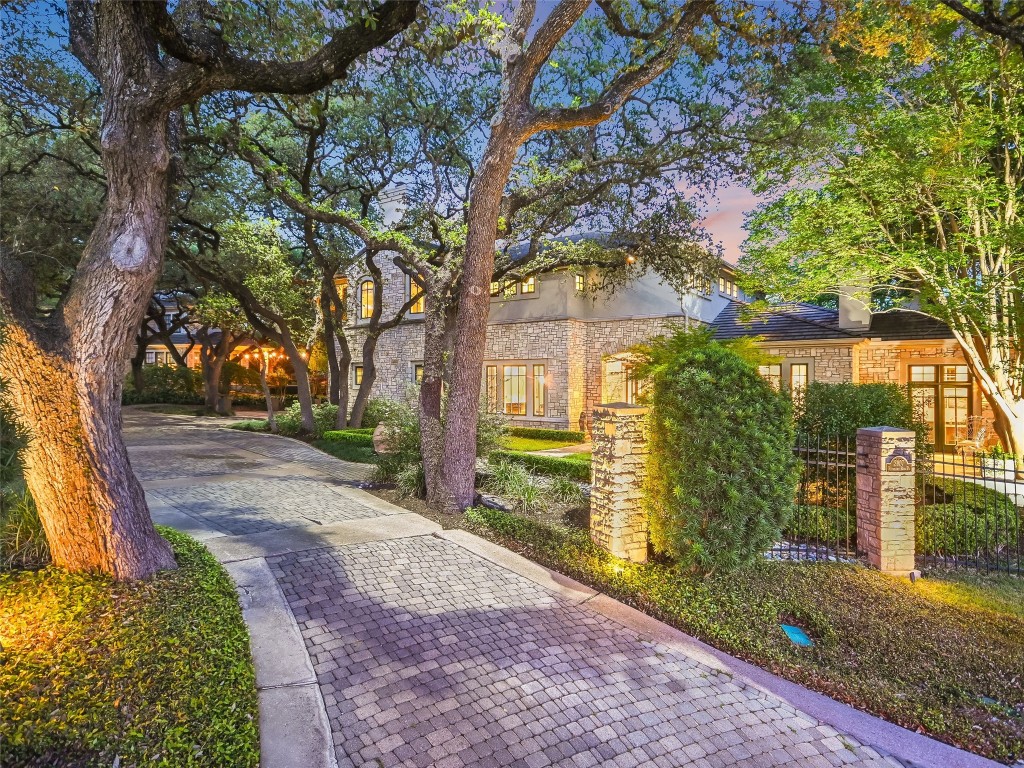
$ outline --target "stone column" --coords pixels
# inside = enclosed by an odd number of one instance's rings
[[[857,435],[857,549],[866,556],[870,565],[884,572],[906,576],[915,570],[915,432],[891,427],[859,428]]]
[[[599,546],[616,556],[638,563],[646,562],[648,547],[648,518],[641,505],[641,485],[643,481],[648,450],[645,423],[648,408],[621,403],[598,405],[593,412],[592,443],[593,447],[590,528],[592,540]]]

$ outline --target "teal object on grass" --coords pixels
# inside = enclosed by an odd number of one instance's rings
[[[813,641],[801,628],[791,625],[781,623],[781,627],[791,642],[796,645],[803,647],[810,647],[814,645]]]

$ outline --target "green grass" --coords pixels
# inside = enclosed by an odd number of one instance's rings
[[[508,450],[521,451],[536,451],[560,448],[578,444],[576,441],[545,439],[525,437],[520,437],[512,435],[507,435],[501,439],[502,447]]]
[[[915,730],[1007,763],[1024,758],[1024,615],[1024,585],[1010,577],[956,577],[920,580],[915,584],[857,566],[836,564],[761,562],[740,571],[704,578],[680,571],[665,563],[631,564],[614,558],[593,545],[585,531],[556,528],[500,511],[473,509],[466,513],[466,527],[640,609],[714,645],[791,680]],[[801,626],[815,640],[814,648],[802,649],[790,644],[779,626],[781,620]]]
[[[377,459],[372,447],[358,442],[335,438],[329,439],[313,440],[312,446],[339,459],[358,463],[377,464]]]
[[[267,419],[245,419],[228,425],[229,428],[242,431],[259,432],[265,432],[269,430]]]
[[[117,583],[102,575],[70,574],[55,568],[0,573],[0,692],[0,753],[4,766],[197,766],[249,767],[258,765],[259,751],[256,687],[247,634],[233,582],[203,546],[181,533],[160,528],[173,547],[180,568],[139,582]]]

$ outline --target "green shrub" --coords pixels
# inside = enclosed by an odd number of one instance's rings
[[[0,571],[13,569],[38,568],[47,564],[50,559],[48,544],[34,503],[29,493],[25,490],[19,492],[9,487],[0,488]]]
[[[793,516],[786,525],[783,532],[785,538],[797,541],[813,541],[825,543],[853,541],[856,536],[856,507],[851,504],[849,509],[822,506],[811,504],[799,504],[794,509]]]
[[[227,425],[229,428],[242,431],[257,432],[264,432],[269,431],[269,426],[267,420],[263,419],[247,419]]]
[[[405,465],[399,470],[395,478],[396,488],[401,495],[408,497],[423,498],[426,494],[426,483],[425,474],[422,462]]]
[[[342,441],[361,446],[373,447],[373,440],[372,431],[338,430],[328,430],[323,435],[323,440],[328,441]]]
[[[543,507],[543,498],[544,494],[524,467],[515,463],[498,461],[492,465],[492,472],[486,483],[486,489],[490,492],[509,500],[519,505],[524,513],[539,507]]]
[[[200,405],[204,402],[202,376],[199,371],[172,365],[154,365],[143,367],[143,388],[140,392],[135,390],[129,378],[123,390],[122,403],[126,405],[154,403]]]
[[[534,473],[550,477],[564,477],[587,483],[591,481],[591,466],[589,454],[584,458],[546,456],[516,451],[502,450],[495,450],[490,453],[489,460],[492,464],[507,462],[518,464],[525,467]]]
[[[921,506],[916,511],[916,543],[918,555],[957,557],[996,557],[1010,547],[1015,548],[1024,530],[1019,511],[1013,505],[982,508],[955,503]]]
[[[377,425],[383,421],[392,408],[394,401],[382,398],[371,398],[367,402],[364,412],[361,427],[373,430]]]
[[[825,436],[854,439],[860,427],[889,426],[914,430],[919,434],[919,444],[926,434],[926,428],[916,421],[912,405],[905,388],[892,384],[875,383],[865,384],[811,382],[806,389],[797,422],[798,432],[812,436]]]
[[[314,430],[311,436],[319,440],[328,431],[333,429],[336,423],[338,406],[328,403],[322,403],[313,406]],[[300,404],[296,402],[275,415],[279,433],[288,436],[296,436],[302,432],[302,417]]]
[[[570,478],[561,476],[552,478],[549,490],[550,495],[557,501],[566,504],[577,506],[586,503],[587,497],[578,482]]]
[[[650,452],[644,489],[645,505],[649,513],[651,539],[656,549],[678,560],[685,566],[702,573],[730,570],[754,560],[778,538],[790,515],[796,488],[797,474],[793,452],[794,432],[789,398],[773,390],[750,360],[726,346],[711,340],[707,332],[680,332],[637,350],[646,360],[641,373],[649,379],[650,423]]]
[[[508,427],[506,431],[509,435],[520,437],[545,440],[563,441],[567,443],[581,443],[585,442],[585,433],[578,431],[540,428],[522,427]]]

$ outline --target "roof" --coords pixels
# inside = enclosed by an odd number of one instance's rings
[[[759,336],[771,342],[792,342],[824,340],[848,341],[853,342],[867,338],[877,338],[886,341],[953,338],[953,334],[944,323],[916,312],[904,310],[893,310],[872,314],[869,328],[861,330],[839,328],[839,311],[808,304],[790,304],[751,314],[747,304],[731,300],[711,325],[715,339],[725,340],[748,336]]]

